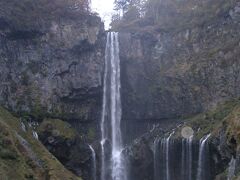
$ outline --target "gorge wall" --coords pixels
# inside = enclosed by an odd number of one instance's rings
[[[138,20],[134,23],[120,26],[116,29],[120,32],[120,48],[122,87],[123,119],[127,122],[147,122],[156,121],[161,122],[165,119],[179,119],[179,117],[198,113],[213,107],[218,103],[239,96],[239,47],[239,2],[232,0],[227,2],[223,1],[211,1],[207,0],[201,3],[192,1],[186,2],[167,1],[162,3],[161,15],[156,24],[149,21]],[[2,105],[16,112],[29,113],[37,117],[48,116],[71,120],[77,120],[82,122],[99,120],[100,115],[105,44],[105,33],[100,18],[88,13],[80,11],[65,2],[63,12],[57,10],[63,7],[58,4],[49,7],[48,3],[43,1],[37,6],[27,0],[21,5],[17,1],[1,2],[0,27],[1,33],[1,68],[0,101]],[[45,5],[45,10],[41,9],[41,5]],[[24,14],[25,9],[30,10]]]
[[[124,24],[125,20],[116,28],[121,32],[120,42],[122,70],[123,119],[127,121],[135,120],[138,121],[158,121],[171,118],[176,119],[182,116],[195,114],[206,110],[217,105],[218,103],[233,98],[239,97],[240,65],[239,57],[240,47],[239,30],[240,24],[239,20],[240,14],[239,10],[240,6],[239,2],[235,1],[210,1],[206,0],[201,2],[189,1],[163,1],[159,10],[161,15],[156,23],[151,23],[146,20],[136,20],[132,23]]]
[[[123,18],[120,24],[112,29],[119,31],[121,70],[121,93],[123,109],[123,134],[127,134],[124,141],[132,143],[126,150],[132,170],[131,176],[136,179],[154,179],[154,171],[153,143],[156,137],[168,134],[176,125],[183,121],[192,121],[188,125],[192,127],[197,134],[196,141],[211,132],[215,133],[211,142],[214,151],[213,155],[216,168],[213,175],[220,175],[225,171],[232,156],[239,159],[239,149],[238,110],[232,109],[228,111],[229,106],[225,106],[217,113],[209,113],[208,110],[227,100],[239,98],[240,92],[240,31],[240,2],[236,0],[227,0],[182,1],[169,0],[163,2],[158,10],[161,14],[155,22],[151,16],[144,19],[136,19],[129,23]],[[38,130],[40,140],[55,157],[76,175],[69,172],[69,177],[81,176],[90,180],[91,152],[88,145],[91,141],[97,154],[97,162],[100,158],[98,134],[88,126],[91,122],[96,128],[100,124],[106,34],[100,18],[86,10],[80,10],[78,5],[71,1],[57,0],[50,3],[46,0],[34,1],[24,0],[20,2],[16,0],[6,1],[0,0],[0,105],[20,116],[24,123],[28,123],[28,116],[40,123]],[[145,124],[161,124],[134,142],[131,141],[150,128]],[[13,134],[17,131],[24,137],[31,136],[31,129],[26,133],[18,127],[16,131],[8,130]],[[81,135],[72,130],[71,124],[80,131]],[[206,111],[192,119],[187,117]],[[63,119],[71,123],[65,123],[54,118]],[[177,143],[182,143],[177,135]],[[11,116],[11,120],[20,120]],[[61,177],[61,173],[57,172],[57,177]],[[33,137],[26,140],[33,142]],[[49,153],[46,157],[51,164],[49,158]],[[12,122],[7,127],[11,129]],[[63,168],[57,160],[57,164]],[[3,134],[0,139],[7,135]],[[5,120],[4,116],[1,121]]]
[[[0,73],[0,104],[14,111],[23,114],[30,114],[36,118],[46,117],[47,116],[65,119],[77,119],[80,121],[93,121],[98,119],[101,106],[102,84],[102,77],[104,61],[105,36],[103,24],[100,18],[81,7],[73,1],[54,1],[50,3],[44,0],[37,2],[25,0],[21,2],[13,0],[14,1],[0,1],[0,60],[1,64]]]

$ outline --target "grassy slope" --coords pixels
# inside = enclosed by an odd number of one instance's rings
[[[12,116],[9,112],[4,109],[0,107],[0,175],[1,179],[6,180],[11,180],[16,179],[20,180],[27,179],[42,180],[40,179],[47,180],[81,180],[81,178],[77,177],[67,170],[64,167],[53,155],[51,155],[41,143],[32,137],[32,130],[25,132],[20,128],[20,121],[16,117]]]

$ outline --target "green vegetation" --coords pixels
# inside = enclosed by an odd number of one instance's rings
[[[210,0],[205,2],[192,0],[186,1],[170,0],[166,1],[152,0],[116,0],[116,8],[124,12],[124,15],[122,19],[116,16],[114,16],[112,25],[114,29],[122,30],[126,29],[132,31],[130,30],[143,31],[160,31],[158,30],[167,31],[171,30],[175,31],[179,31],[193,27],[201,26],[210,22],[211,22],[219,16],[223,16],[224,14],[228,14],[229,10],[233,7],[234,0],[224,1],[226,0]]]
[[[19,119],[13,116],[5,109],[0,107],[0,177],[5,180],[10,180],[14,179],[21,180],[41,180],[45,179],[54,180],[67,180],[65,179],[74,180],[80,180],[81,178],[75,176],[70,172],[64,168],[62,164],[51,154],[47,151],[45,147],[38,141],[32,137],[32,130],[28,128],[28,132],[24,132],[20,127],[20,123]],[[66,131],[68,136],[72,135],[67,129],[69,128],[65,128],[59,131]],[[57,125],[60,122],[56,121]]]
[[[44,133],[49,133],[53,135],[51,136],[59,136],[65,139],[74,139],[77,135],[77,131],[70,127],[72,126],[66,122],[63,121],[58,119],[45,119],[40,125],[38,129],[39,134]]]
[[[21,0],[21,2],[18,0],[13,0],[9,1],[0,1],[0,11],[4,14],[9,18],[10,25],[13,26],[17,33],[13,36],[19,38],[25,37],[35,39],[33,38],[41,35],[41,29],[38,28],[41,27],[41,23],[43,22],[45,23],[44,27],[47,25],[51,25],[52,21],[57,21],[61,18],[71,18],[71,19],[75,18],[75,20],[79,19],[84,16],[88,14],[89,16],[89,4],[88,0],[42,0],[35,1],[31,0]],[[21,31],[17,30],[21,29]]]
[[[96,138],[96,132],[95,128],[92,127],[88,129],[87,137],[90,141],[94,141]]]
[[[200,138],[205,135],[209,133],[216,133],[217,129],[218,131],[221,126],[222,128],[222,124],[226,122],[229,122],[229,118],[231,114],[236,112],[237,108],[240,108],[240,100],[231,100],[233,101],[228,101],[224,103],[218,105],[216,108],[205,113],[203,113],[187,119],[187,123],[186,124],[194,129],[198,138]]]

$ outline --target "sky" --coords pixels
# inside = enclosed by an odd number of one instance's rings
[[[105,29],[109,29],[109,25],[111,21],[111,17],[113,12],[114,4],[114,0],[92,0],[91,5],[93,11],[98,13],[104,22],[105,24]]]

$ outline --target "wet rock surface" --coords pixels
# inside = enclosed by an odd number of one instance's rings
[[[61,120],[55,119],[47,119],[42,122],[38,128],[39,139],[43,144],[66,168],[71,171],[78,176],[82,177],[85,179],[89,179],[93,176],[91,174],[92,158],[93,158],[89,146],[84,139],[84,137],[80,136],[74,128],[69,124]]]

